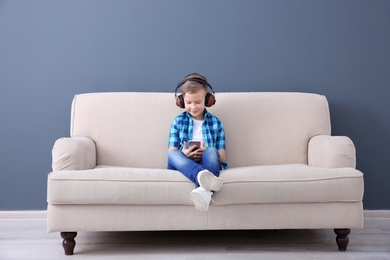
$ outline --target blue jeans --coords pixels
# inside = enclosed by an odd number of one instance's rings
[[[179,171],[198,186],[199,186],[197,179],[197,174],[201,171],[206,169],[211,172],[218,177],[221,168],[220,157],[218,150],[214,146],[206,149],[203,153],[201,161],[197,162],[188,158],[179,150],[173,150],[168,153],[168,169],[173,170],[177,170]]]

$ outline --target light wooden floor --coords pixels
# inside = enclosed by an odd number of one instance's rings
[[[379,259],[390,260],[390,210],[380,212],[365,212],[365,229],[353,229],[350,236],[350,241],[347,252],[339,252],[336,247],[334,230],[271,230],[249,231],[207,231],[155,232],[79,232],[76,241],[75,256],[65,256],[61,245],[62,240],[58,233],[48,234],[46,230],[46,212],[0,212],[0,259],[112,259],[231,259],[359,259],[363,260]]]

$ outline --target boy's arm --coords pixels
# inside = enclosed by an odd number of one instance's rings
[[[220,155],[220,160],[221,162],[225,162],[226,160],[226,150],[218,150],[218,151]]]
[[[173,150],[178,150],[180,145],[179,140],[180,142],[179,135],[179,131],[178,127],[177,118],[175,118],[171,125],[168,142],[168,153]]]
[[[220,161],[223,163],[227,162],[226,161],[226,151],[225,136],[224,127],[221,121],[219,121],[220,125],[219,124],[219,129],[217,141],[217,147],[219,148],[218,151],[220,155]]]
[[[176,147],[169,147],[168,149],[168,153],[173,150],[178,150],[178,148]]]

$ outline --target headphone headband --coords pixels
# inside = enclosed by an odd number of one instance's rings
[[[185,79],[180,82],[179,83],[176,88],[175,91],[175,99],[177,96],[177,90],[185,83],[189,81],[192,81],[197,82],[204,85],[209,88],[210,88],[210,89],[212,93],[212,94],[216,94],[215,93],[211,85],[206,81],[200,78],[192,77],[194,78],[191,78]]]
[[[211,90],[211,93],[210,93],[207,88],[207,93],[205,99],[205,105],[206,107],[210,107],[215,104],[215,93],[213,89],[210,84],[206,81],[200,78],[192,77],[193,78],[188,78],[181,81],[177,86],[175,90],[175,95],[176,105],[181,108],[185,108],[184,99],[182,95],[181,94],[179,95],[177,94],[177,90],[185,83],[189,81],[192,81],[197,82],[207,87]]]

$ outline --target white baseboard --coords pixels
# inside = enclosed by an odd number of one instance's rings
[[[364,210],[364,217],[365,219],[370,218],[390,218],[390,210]]]
[[[6,220],[15,219],[13,220],[22,219],[46,219],[47,217],[47,211],[45,210],[41,211],[0,211],[0,220]]]
[[[0,211],[0,220],[6,220],[15,219],[13,220],[22,219],[46,219],[47,217],[47,213],[46,209],[41,211]],[[365,219],[370,218],[390,218],[390,210],[364,210],[364,217]]]

